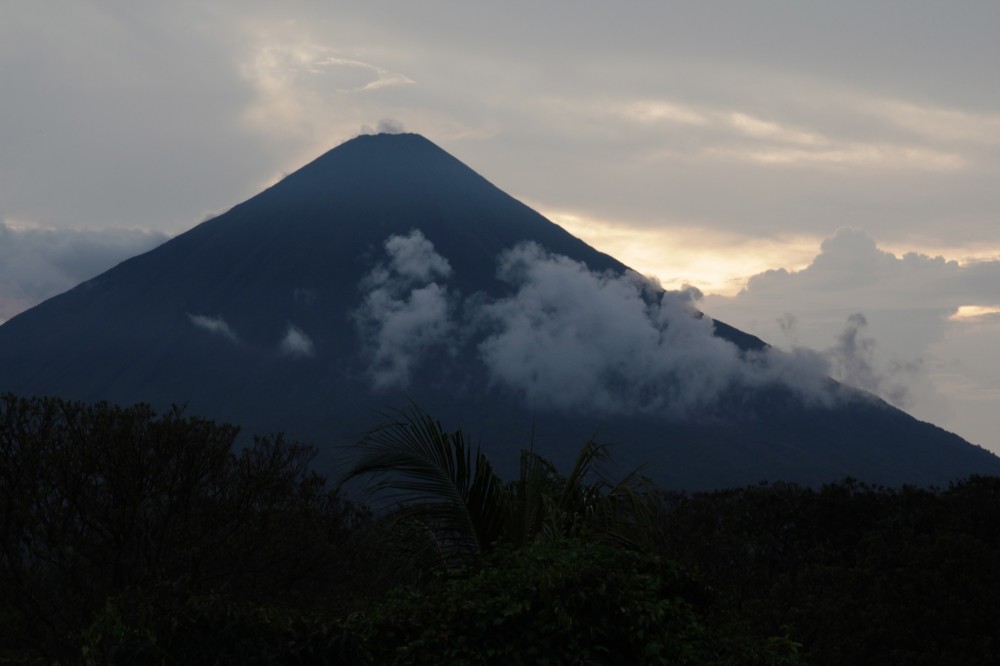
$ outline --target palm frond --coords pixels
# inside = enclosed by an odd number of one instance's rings
[[[564,510],[569,510],[576,500],[585,494],[584,481],[592,470],[595,463],[607,456],[607,445],[598,443],[591,439],[586,442],[578,454],[573,467],[563,482],[562,492],[560,496],[558,506]]]
[[[384,506],[404,507],[408,518],[420,520],[436,534],[443,550],[458,558],[468,551],[473,558],[498,538],[502,523],[502,484],[488,460],[477,448],[474,452],[461,431],[445,432],[439,423],[414,405],[409,410],[392,412],[385,423],[368,432],[359,444],[360,454],[341,482],[364,476],[375,478],[369,490]]]
[[[547,512],[547,499],[558,476],[552,463],[530,449],[523,449],[520,456],[519,475],[517,480],[508,485],[509,508],[505,517],[504,533],[507,541],[516,547],[521,547],[533,541],[541,531]]]

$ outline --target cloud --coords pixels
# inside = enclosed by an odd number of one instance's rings
[[[781,384],[806,400],[828,402],[835,397],[828,392],[831,359],[797,350],[790,352],[744,352],[714,334],[714,322],[696,308],[703,295],[696,287],[664,292],[657,283],[632,272],[596,274],[583,264],[528,243],[518,245],[498,256],[498,277],[509,285],[511,293],[501,299],[469,294],[460,308],[461,296],[438,282],[451,276],[451,266],[416,229],[406,236],[390,236],[384,244],[388,260],[375,266],[361,282],[363,301],[353,315],[366,348],[367,371],[375,390],[407,386],[428,356],[443,351],[456,356],[461,348],[481,361],[492,384],[519,395],[533,406],[569,412],[586,410],[609,414],[643,414],[670,419],[699,414],[723,414],[722,401],[742,389]]]
[[[910,386],[916,379],[922,365],[919,359],[911,362],[892,362],[886,369],[881,369],[876,358],[877,341],[864,333],[868,323],[866,317],[861,313],[854,313],[849,316],[842,332],[837,336],[836,344],[820,354],[828,361],[830,375],[835,379],[849,385],[883,397],[893,404],[902,407],[907,405],[910,392]]]
[[[775,122],[763,120],[742,112],[731,112],[726,119],[729,125],[739,133],[750,137],[806,146],[815,146],[830,145],[830,140],[818,134],[801,130],[793,127],[787,127]]]
[[[202,315],[187,314],[192,324],[196,327],[207,331],[212,334],[221,336],[233,342],[238,342],[238,338],[235,332],[221,316],[214,317]]]
[[[856,167],[883,170],[927,171],[953,171],[967,167],[968,159],[954,147],[940,145],[925,134],[907,135],[892,141],[878,140],[846,133],[807,128],[781,119],[777,114],[767,119],[743,110],[711,106],[688,105],[666,100],[645,99],[615,104],[596,102],[567,105],[579,115],[610,116],[646,128],[684,126],[689,134],[687,142],[660,154],[668,159],[676,159],[682,156],[689,160],[706,159],[717,162],[746,162],[769,167],[793,166],[828,168]],[[859,104],[852,114],[871,114],[872,104]],[[904,107],[912,110],[911,115],[917,116],[916,107]]]
[[[801,270],[774,269],[752,276],[739,294],[733,297],[707,296],[703,305],[709,313],[777,345],[813,348],[835,378],[873,392],[895,404],[908,407],[918,417],[955,428],[952,412],[966,408],[949,402],[974,400],[972,393],[953,390],[957,384],[988,387],[996,383],[995,361],[980,349],[996,311],[1000,311],[1000,260],[961,262],[917,252],[892,253],[882,248],[866,230],[844,227],[825,239],[811,262]],[[986,443],[985,432],[996,432],[995,416],[992,423],[960,434]]]
[[[361,134],[401,134],[405,132],[404,126],[401,122],[391,119],[386,118],[380,120],[374,130],[370,127],[366,125],[362,127]]]
[[[405,236],[391,235],[384,244],[389,263],[376,265],[362,281],[363,301],[353,316],[367,348],[369,376],[376,390],[407,386],[416,367],[426,354],[435,348],[446,346],[453,327],[450,314],[448,289],[433,280],[450,277],[451,267],[447,260],[437,254],[432,243],[417,229]]]
[[[313,75],[327,75],[330,69],[339,67],[354,68],[366,72],[371,79],[359,86],[338,90],[342,92],[362,92],[374,90],[388,86],[411,84],[415,83],[412,79],[400,73],[389,71],[379,66],[353,59],[334,56],[306,58],[302,58],[300,50],[298,52],[300,60],[306,60],[300,64],[301,70]]]
[[[445,258],[437,254],[432,243],[424,237],[420,230],[413,230],[406,236],[391,236],[385,243],[385,247],[390,259],[389,270],[399,277],[409,282],[428,282],[437,277],[448,278],[451,273],[451,266]]]
[[[966,162],[959,154],[924,148],[872,143],[850,143],[837,147],[814,150],[792,147],[729,147],[708,150],[708,154],[721,159],[744,160],[762,165],[776,166],[855,167],[881,169],[931,171],[956,171],[966,166]]]
[[[235,123],[252,92],[234,69],[240,50],[230,38],[237,20],[216,19],[200,9],[150,6],[134,11],[97,2],[64,7],[59,21],[52,21],[51,9],[20,2],[6,6],[4,24],[0,29],[0,61],[21,65],[0,67],[0,87],[4,92],[4,122],[0,132],[4,153],[0,163],[0,196],[4,209],[0,218],[30,219],[61,227],[124,226],[138,224],[174,231],[186,229],[207,210],[220,210],[253,193],[252,185],[266,174],[279,151]]]
[[[726,394],[734,389],[780,383],[817,397],[823,382],[821,363],[794,355],[742,354],[735,345],[715,336],[713,322],[694,308],[701,295],[696,289],[661,292],[657,285],[633,272],[621,275],[591,273],[586,266],[562,256],[551,255],[535,244],[521,244],[500,257],[498,275],[516,289],[513,295],[482,307],[481,314],[494,330],[479,345],[480,355],[496,383],[519,392],[533,405],[571,411],[586,409],[607,413],[656,415],[670,419],[699,411],[712,411]]]
[[[948,319],[952,321],[964,321],[975,320],[981,318],[994,318],[1000,314],[1000,306],[996,305],[988,306],[971,306],[967,305],[958,307],[956,311]]]
[[[752,276],[735,300],[712,299],[712,305],[725,307],[726,302],[746,303],[756,307],[772,306],[782,301],[794,303],[807,298],[811,309],[864,311],[872,321],[871,311],[893,310],[896,314],[919,312],[934,314],[942,322],[961,306],[975,305],[987,307],[1000,304],[1000,260],[987,260],[964,263],[910,251],[900,256],[881,249],[868,231],[844,226],[822,241],[819,254],[802,270],[773,269]]]
[[[415,82],[408,76],[369,61],[341,55],[339,50],[327,45],[323,38],[299,27],[287,26],[283,34],[278,34],[269,26],[245,36],[257,43],[242,63],[241,71],[244,79],[255,91],[255,98],[242,114],[243,123],[260,133],[282,135],[303,145],[332,144],[350,136],[349,126],[354,125],[354,119],[386,108],[385,99],[392,88],[412,86]],[[395,121],[383,121],[378,128],[379,132],[402,128]],[[363,97],[379,98],[367,103]],[[363,133],[372,133],[366,127]]]
[[[701,126],[708,125],[711,121],[707,114],[698,110],[675,103],[662,100],[637,100],[618,107],[618,111],[626,117],[645,124],[655,124],[660,123]]]
[[[564,211],[542,210],[543,214],[583,241],[613,256],[644,275],[653,276],[668,288],[676,289],[685,284],[696,284],[708,293],[734,295],[744,287],[747,277],[790,261],[797,267],[805,267],[814,257],[820,238],[812,236],[790,235],[774,235],[767,237],[748,236],[740,232],[727,232],[701,227],[684,225],[681,221],[671,221],[668,227],[635,227]]]
[[[166,240],[166,234],[139,229],[77,230],[15,225],[4,221],[0,226],[0,323],[21,311],[93,277],[126,259],[149,250]]]
[[[740,361],[736,347],[712,335],[712,320],[695,316],[687,293],[667,292],[655,297],[655,287],[636,274],[596,275],[580,264],[565,257],[549,255],[535,244],[525,244],[512,249],[500,258],[499,276],[517,289],[513,296],[483,307],[483,313],[497,330],[480,344],[481,356],[496,382],[524,394],[532,405],[562,409],[593,409],[614,413],[637,412],[671,414],[708,406],[737,379]]]
[[[981,145],[1000,144],[1000,114],[985,114],[946,108],[931,107],[898,100],[886,99],[864,100],[858,104],[861,108],[917,135],[933,141],[948,142],[969,142]]]
[[[282,354],[294,357],[312,358],[315,354],[315,349],[313,341],[303,331],[289,322],[286,334],[279,345],[279,349]]]

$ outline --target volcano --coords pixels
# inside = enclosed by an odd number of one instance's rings
[[[558,463],[570,460],[588,437],[613,444],[612,455],[623,468],[645,463],[644,473],[668,487],[700,489],[776,480],[816,484],[848,477],[881,484],[940,484],[971,474],[1000,474],[1000,458],[934,426],[917,420],[870,395],[822,380],[803,390],[791,361],[763,363],[770,350],[763,341],[696,311],[689,294],[664,292],[508,195],[420,135],[360,135],[339,146],[242,204],[0,325],[0,389],[22,395],[52,395],[75,400],[185,405],[186,413],[238,424],[247,432],[281,432],[319,447],[322,466],[379,420],[379,410],[404,407],[410,399],[451,427],[462,427],[474,435],[501,469],[529,444]]]

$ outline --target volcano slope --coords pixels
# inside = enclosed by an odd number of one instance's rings
[[[932,425],[923,423],[871,396],[825,379],[815,359],[779,354],[760,340],[699,313],[693,292],[666,292],[512,198],[425,138],[406,134],[360,136],[335,148],[246,202],[0,325],[0,389],[23,395],[50,395],[86,401],[148,402],[160,409],[184,403],[187,413],[240,424],[246,432],[283,432],[321,448],[320,467],[332,465],[367,428],[379,422],[379,410],[404,407],[411,399],[446,424],[473,433],[500,469],[516,465],[518,449],[531,445],[557,463],[567,463],[589,436],[611,444],[617,467],[645,464],[644,473],[669,488],[705,489],[774,479],[814,484],[850,477],[881,484],[941,484],[970,474],[1000,474],[1000,458]]]

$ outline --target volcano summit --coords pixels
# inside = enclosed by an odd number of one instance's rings
[[[0,325],[0,391],[122,403],[186,404],[188,413],[241,424],[249,432],[283,431],[329,452],[378,422],[377,410],[404,406],[408,396],[450,427],[460,426],[482,438],[483,447],[500,466],[530,442],[556,463],[568,459],[590,435],[615,444],[614,456],[623,466],[647,462],[646,473],[666,486],[694,489],[756,482],[762,479],[820,483],[848,476],[882,484],[939,484],[970,474],[1000,474],[1000,459],[939,428],[920,422],[875,397],[831,382],[813,358],[777,353],[760,340],[699,313],[695,291],[666,292],[510,197],[423,137],[407,134],[362,136],[346,142],[241,205]]]

